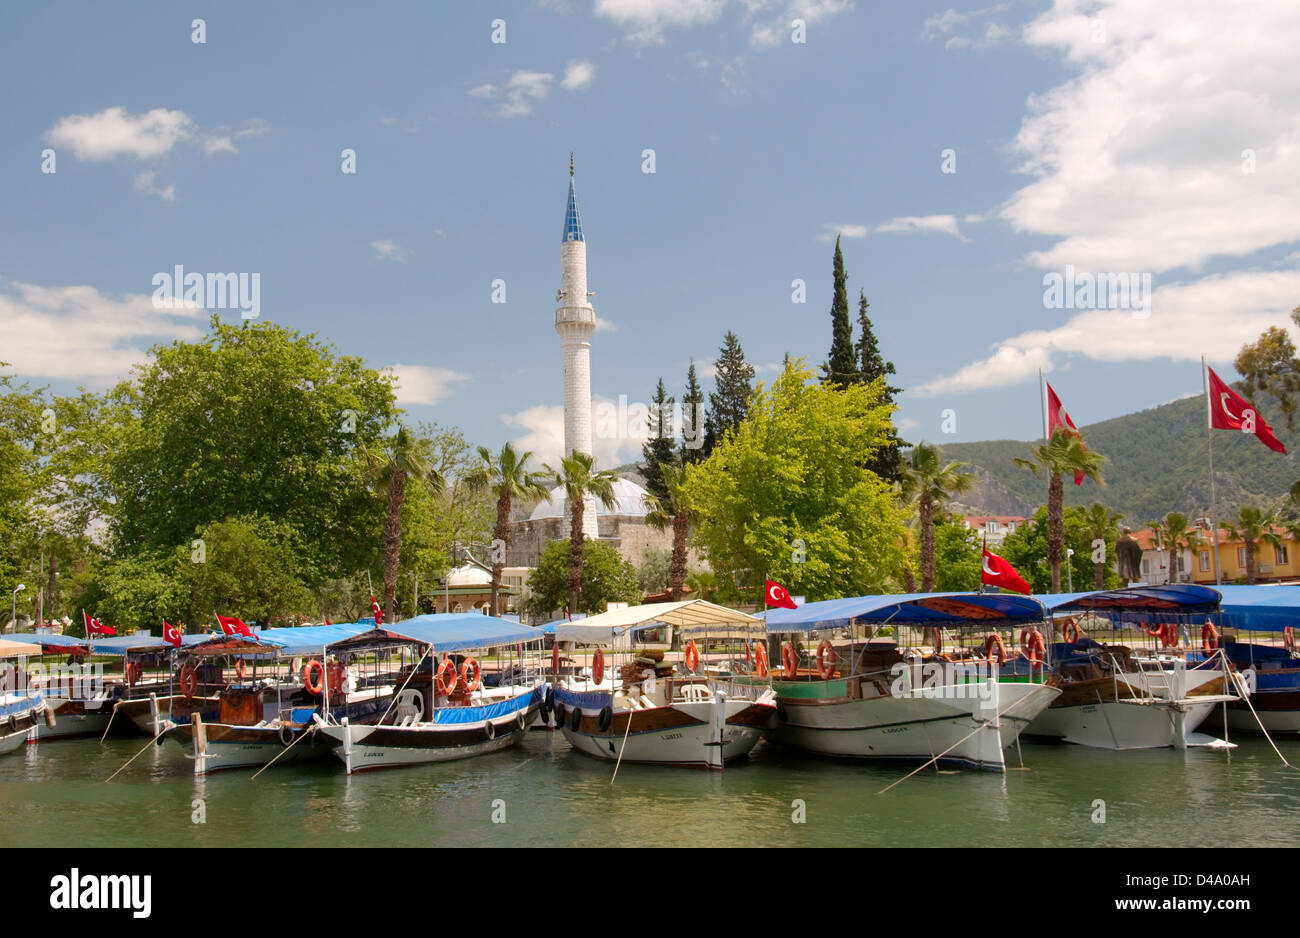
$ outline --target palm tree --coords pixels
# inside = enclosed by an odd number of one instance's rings
[[[686,475],[685,465],[664,462],[659,466],[667,496],[661,499],[648,492],[642,500],[647,511],[646,521],[661,531],[671,524],[673,535],[673,542],[669,573],[669,588],[671,600],[678,601],[686,578],[687,558],[687,537],[689,530],[690,509],[683,491]]]
[[[1190,520],[1188,516],[1179,512],[1169,512],[1162,522],[1158,522],[1159,530],[1169,554],[1168,583],[1177,582],[1177,560],[1182,549],[1191,547],[1191,542],[1196,539],[1193,531],[1189,526]]]
[[[1065,428],[1058,428],[1047,443],[1032,447],[1033,459],[1014,459],[1016,464],[1037,474],[1041,468],[1049,474],[1048,511],[1048,556],[1052,573],[1052,592],[1060,592],[1064,537],[1062,475],[1081,473],[1101,485],[1105,484],[1101,469],[1105,457],[1086,448],[1079,435]]]
[[[559,471],[548,465],[543,466],[548,482],[564,489],[570,512],[569,614],[577,611],[583,565],[583,550],[584,540],[583,525],[585,496],[591,495],[609,509],[616,504],[613,487],[618,478],[612,472],[594,470],[594,457],[574,450],[571,456],[563,458]]]
[[[900,493],[905,501],[916,506],[920,528],[920,562],[922,579],[921,592],[933,591],[935,575],[934,548],[934,522],[936,514],[943,512],[954,496],[969,490],[974,483],[974,474],[962,471],[967,463],[951,462],[941,465],[939,448],[922,441],[913,447],[904,466]]]
[[[1084,527],[1087,534],[1093,540],[1099,539],[1105,542],[1113,542],[1116,536],[1118,522],[1124,518],[1123,514],[1111,511],[1100,502],[1093,502],[1086,511],[1084,517]],[[1094,581],[1096,590],[1103,590],[1106,566],[1105,560],[1094,561]]]
[[[1231,539],[1243,541],[1246,552],[1246,575],[1247,583],[1254,584],[1257,578],[1257,542],[1263,541],[1277,547],[1283,546],[1283,538],[1272,529],[1279,522],[1276,513],[1271,510],[1264,510],[1254,506],[1243,506],[1233,520],[1223,524]]]
[[[508,545],[510,517],[514,500],[533,501],[550,500],[550,491],[544,483],[545,477],[541,472],[532,472],[527,465],[533,454],[528,451],[518,455],[508,441],[496,456],[484,446],[477,447],[480,463],[467,475],[466,482],[471,491],[491,490],[497,497],[497,518],[494,534],[490,607],[494,616],[499,614],[498,600],[505,560],[505,549]]]
[[[383,538],[383,580],[384,600],[383,607],[385,618],[391,621],[395,612],[395,601],[401,549],[401,516],[408,478],[426,486],[435,496],[445,489],[445,479],[433,465],[434,458],[430,441],[417,435],[404,425],[399,425],[396,434],[386,439],[382,449],[364,449],[363,453],[371,475],[387,493],[387,510]]]

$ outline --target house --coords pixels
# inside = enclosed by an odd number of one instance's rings
[[[989,547],[999,546],[1007,536],[1016,530],[1018,526],[1026,522],[1027,518],[1020,516],[964,516],[965,528],[973,531],[983,539]]]

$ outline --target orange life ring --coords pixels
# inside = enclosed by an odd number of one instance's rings
[[[455,664],[450,657],[445,657],[438,669],[436,675],[437,689],[438,693],[444,696],[450,696],[455,689],[458,681],[457,669]]]
[[[1202,649],[1207,655],[1217,649],[1219,644],[1219,634],[1216,628],[1212,623],[1207,621],[1203,627],[1202,632]]]
[[[1294,628],[1288,625],[1284,630],[1284,646],[1289,651],[1294,651],[1296,648],[1296,642]]]
[[[246,672],[246,664],[244,658],[238,658],[235,669],[237,677],[240,681],[244,680]]]
[[[559,671],[560,657],[560,650],[558,644],[553,644],[552,661],[552,670],[553,674],[558,675]]]
[[[759,641],[755,646],[754,652],[755,666],[755,671],[759,677],[769,677],[768,655],[765,643]]]
[[[1006,651],[1005,646],[999,635],[995,633],[990,633],[986,640],[985,647],[985,657],[991,659],[993,656],[993,650],[996,646],[997,654],[997,663],[1000,665],[1006,662]]]
[[[1165,647],[1175,647],[1178,643],[1178,631],[1175,623],[1167,623],[1162,627],[1163,639]]]
[[[302,677],[303,683],[307,691],[314,696],[319,696],[324,692],[325,684],[324,667],[318,659],[311,659],[303,666]]]
[[[593,656],[592,669],[592,678],[594,683],[599,684],[603,681],[604,673],[604,655],[602,649],[597,648]]]
[[[782,644],[782,664],[787,678],[793,678],[797,676],[797,656],[792,642],[787,641]]]
[[[1066,642],[1072,644],[1078,642],[1080,637],[1079,629],[1076,620],[1072,617],[1064,620],[1062,627],[1063,636]]]
[[[694,672],[698,669],[700,661],[700,657],[698,649],[694,641],[689,640],[685,652],[685,663],[688,671]]]
[[[822,680],[829,680],[835,676],[836,653],[829,639],[823,639],[818,647],[816,659],[818,673]]]
[[[336,662],[329,662],[326,666],[326,676],[330,695],[338,695],[342,689],[343,679],[345,668],[340,664]]]
[[[1029,660],[1031,668],[1040,666],[1045,663],[1046,653],[1045,640],[1041,632],[1036,628],[1031,627],[1023,630],[1021,634],[1021,652]]]
[[[465,692],[470,693],[477,689],[480,683],[481,671],[480,665],[474,657],[465,658],[465,660],[461,667],[460,674],[461,680],[465,687]],[[471,669],[473,673],[472,681],[468,676]]]
[[[133,686],[139,682],[142,676],[143,671],[142,666],[139,662],[129,662],[125,668],[125,676],[128,684]]]
[[[193,665],[188,662],[181,667],[180,674],[180,681],[181,689],[185,697],[189,698],[194,696],[197,688],[197,676],[196,671]]]

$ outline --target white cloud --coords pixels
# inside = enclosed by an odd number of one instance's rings
[[[595,0],[595,14],[612,20],[629,29],[628,39],[644,42],[662,42],[662,31],[666,26],[686,27],[715,21],[727,4],[727,0]]]
[[[270,126],[264,119],[254,118],[247,121],[244,127],[232,133],[228,129],[222,128],[221,130],[203,135],[200,144],[204,154],[210,156],[221,152],[236,153],[240,152],[233,141],[240,139],[262,136],[269,132]]]
[[[106,297],[90,286],[49,287],[13,282],[9,292],[0,292],[0,335],[4,335],[3,359],[12,363],[14,373],[23,378],[68,380],[101,389],[126,376],[133,365],[147,361],[147,347],[157,342],[198,339],[205,331],[201,326],[207,315],[203,310],[183,307],[155,308],[150,295],[129,294],[118,300]]]
[[[933,215],[929,216],[905,216],[892,219],[878,226],[875,230],[881,233],[929,233],[936,232],[950,235],[964,241],[969,241],[959,230],[957,217],[951,215]]]
[[[434,405],[453,393],[456,384],[470,380],[470,376],[450,369],[417,365],[395,364],[386,369],[396,376],[397,382],[395,390],[397,402],[401,404],[422,405]]]
[[[911,418],[900,418],[896,423],[896,427],[899,432],[906,432],[916,428],[920,425],[919,422]]]
[[[595,331],[600,332],[612,332],[617,331],[617,325],[611,321],[603,318],[597,315],[595,318]]]
[[[1212,257],[1243,257],[1261,249],[1300,240],[1300,91],[1300,69],[1295,68],[1294,51],[1300,43],[1300,20],[1293,0],[1250,0],[1226,5],[1214,0],[1188,0],[1177,7],[1140,0],[1109,0],[1101,4],[1061,0],[1025,28],[1023,37],[1030,46],[1059,53],[1080,72],[1076,77],[1029,100],[1029,111],[1013,144],[1034,181],[1013,195],[1001,209],[1001,216],[1019,231],[1056,238],[1054,245],[1027,256],[1034,266],[1059,269],[1066,264],[1095,271],[1197,269]],[[1255,173],[1243,172],[1244,150],[1255,152]]]
[[[399,261],[404,260],[408,252],[394,241],[387,239],[382,239],[369,242],[370,246],[375,252],[376,258]]]
[[[637,459],[647,433],[644,421],[637,419],[640,414],[629,406],[620,411],[617,402],[603,396],[592,395],[593,453],[597,466],[607,468]],[[502,415],[500,419],[508,427],[523,431],[511,441],[518,451],[532,451],[537,464],[547,463],[558,468],[564,445],[563,407],[559,405],[537,405],[513,414]]]
[[[944,39],[944,49],[982,47],[994,44],[1011,36],[1011,29],[991,21],[986,17],[1006,12],[1011,4],[1005,2],[989,7],[963,12],[952,9],[928,17],[922,25],[922,37],[930,41]],[[983,31],[979,31],[979,23],[983,22]]]
[[[131,155],[140,158],[156,157],[168,153],[177,143],[190,139],[197,129],[193,121],[184,111],[157,108],[137,116],[129,115],[124,107],[116,105],[96,114],[71,115],[59,119],[45,135],[46,141],[56,147],[68,147],[77,158],[87,160],[104,160],[123,155]]]
[[[864,225],[855,224],[823,223],[822,230],[817,239],[821,241],[832,242],[838,237],[849,239],[861,239],[866,237],[869,229]]]
[[[147,171],[139,174],[135,177],[134,184],[135,189],[158,197],[168,202],[175,202],[175,188],[172,183],[164,187],[158,187],[153,183],[157,175],[157,171]]]
[[[781,11],[768,16],[761,22],[755,23],[751,30],[751,41],[754,46],[770,48],[791,41],[793,21],[797,19],[804,21],[806,30],[811,31],[813,25],[836,14],[852,9],[852,4],[845,0],[789,0],[783,3],[774,3],[767,0],[745,0],[745,4],[753,14],[775,8]]]
[[[590,86],[593,81],[597,66],[587,61],[570,61],[566,67],[561,83],[565,90],[572,91],[582,90]]]
[[[553,74],[528,70],[517,70],[505,85],[499,87],[492,84],[478,85],[467,93],[472,97],[490,99],[498,102],[494,115],[503,118],[508,118],[530,114],[534,104],[547,98],[554,78]]]
[[[1010,385],[1032,378],[1038,369],[1050,371],[1062,356],[1077,354],[1108,362],[1134,361],[1165,358],[1184,362],[1197,362],[1202,354],[1214,362],[1230,362],[1242,344],[1255,341],[1266,327],[1287,324],[1289,313],[1300,293],[1300,271],[1247,270],[1167,285],[1155,289],[1148,318],[1136,318],[1129,310],[1088,310],[1077,313],[1062,325],[1053,328],[1028,331],[999,342],[988,357],[964,366],[951,375],[935,378],[909,392],[922,398]]]

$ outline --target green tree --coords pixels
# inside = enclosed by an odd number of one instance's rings
[[[594,457],[574,450],[572,455],[563,459],[559,470],[547,465],[543,467],[552,484],[564,490],[570,514],[570,556],[568,590],[570,611],[578,608],[585,554],[583,547],[585,539],[583,528],[585,497],[589,495],[598,500],[607,508],[612,507],[615,503],[613,486],[617,478],[612,472],[594,469]]]
[[[690,507],[684,491],[686,474],[685,467],[666,464],[663,468],[664,494],[661,498],[647,492],[644,500],[648,513],[646,519],[648,523],[660,530],[671,526],[673,535],[668,585],[672,601],[680,599],[687,572],[687,543],[690,521]]]
[[[934,527],[935,575],[933,589],[942,592],[972,591],[979,588],[981,581],[982,548],[979,541],[957,516],[948,515],[937,520]]]
[[[668,591],[670,574],[672,554],[670,550],[658,549],[650,549],[645,552],[642,563],[638,570],[638,582],[643,593],[648,596]]]
[[[531,501],[550,500],[550,493],[544,482],[545,476],[540,472],[534,472],[527,466],[533,454],[529,450],[519,455],[508,441],[496,455],[485,447],[478,447],[480,463],[469,475],[467,481],[471,490],[476,491],[487,489],[496,495],[496,520],[493,550],[491,557],[492,574],[490,607],[494,616],[499,614],[498,598],[510,532],[510,517],[514,500]]]
[[[740,424],[748,414],[753,390],[754,368],[745,361],[744,354],[738,339],[733,332],[727,331],[715,366],[715,391],[709,395],[709,410],[706,416],[706,427],[704,453],[706,458],[722,442],[726,434]]]
[[[973,484],[974,476],[964,470],[967,464],[956,462],[942,463],[939,449],[923,441],[913,448],[905,465],[901,493],[904,499],[916,508],[920,530],[919,548],[920,552],[921,592],[931,592],[935,585],[935,558],[934,527],[936,515],[945,513],[949,503],[958,495],[968,491]]]
[[[687,468],[685,499],[692,509],[696,542],[704,548],[722,586],[742,575],[758,585],[767,576],[812,600],[880,591],[900,561],[900,537],[904,516],[889,486],[861,465],[887,435],[889,409],[879,403],[880,385],[857,385],[841,390],[813,381],[813,371],[799,359],[783,371],[770,388],[758,385],[748,417],[716,447],[707,461]]]
[[[647,490],[656,497],[666,496],[663,467],[675,463],[673,436],[677,429],[672,426],[671,415],[675,399],[667,395],[662,378],[660,377],[655,395],[651,403],[651,412],[647,420],[649,439],[641,448],[645,466],[644,476]]]
[[[211,623],[216,612],[265,625],[291,625],[315,616],[319,609],[317,599],[306,583],[318,579],[319,573],[304,561],[298,533],[292,526],[264,516],[242,516],[208,524],[199,534],[204,546],[202,562],[195,562],[195,552],[187,546],[174,551],[174,567],[187,597],[183,617],[188,624]],[[110,603],[121,596],[114,584],[105,584]],[[162,619],[139,623],[159,634]]]
[[[1063,493],[1062,474],[1072,476],[1080,472],[1087,478],[1104,485],[1102,467],[1105,457],[1086,448],[1080,435],[1059,427],[1047,443],[1032,447],[1033,460],[1017,458],[1015,464],[1038,475],[1041,469],[1049,475],[1048,505],[1048,559],[1052,569],[1051,592],[1061,592],[1061,564],[1064,556]]]
[[[846,285],[847,280],[840,243],[840,238],[837,234],[833,260],[833,299],[830,313],[832,322],[832,342],[827,362],[822,366],[822,381],[838,387],[844,387],[859,380],[859,374],[856,362],[852,330],[849,316]]]
[[[1049,513],[1046,506],[1040,506],[1032,517],[1017,526],[1016,530],[1008,535],[995,552],[1010,562],[1031,586],[1035,593],[1060,592],[1052,588],[1053,571],[1048,560],[1049,546]],[[1062,551],[1073,548],[1074,554],[1069,559],[1071,574],[1076,588],[1081,588],[1095,577],[1095,566],[1091,559],[1091,536],[1085,508],[1072,506],[1062,510]],[[1103,588],[1113,588],[1120,585],[1114,567],[1107,567]]]
[[[1159,542],[1168,553],[1168,583],[1177,583],[1177,558],[1183,549],[1195,549],[1199,544],[1199,537],[1195,529],[1191,527],[1189,516],[1180,512],[1169,512],[1163,519],[1150,523],[1152,530],[1158,537]]]
[[[1241,387],[1247,397],[1254,397],[1259,391],[1267,392],[1279,402],[1289,429],[1295,430],[1295,416],[1300,407],[1300,359],[1295,346],[1285,328],[1275,326],[1267,329],[1256,342],[1243,346],[1234,362],[1234,367],[1242,376]],[[1300,307],[1296,307],[1291,314],[1292,322],[1300,327]]]
[[[868,311],[869,306],[864,292],[860,291],[858,317],[860,336],[855,346],[860,370],[859,377],[864,384],[880,379],[884,385],[882,403],[893,405],[895,396],[903,389],[889,385],[890,377],[896,373],[894,363],[883,359]],[[904,469],[902,450],[908,445],[899,438],[891,416],[890,439],[880,447],[868,464],[870,469],[887,481],[897,483],[902,481]]]
[[[582,542],[583,559],[577,596],[573,596],[571,581],[572,566],[568,543],[559,539],[548,544],[527,582],[528,594],[523,605],[524,612],[533,619],[547,618],[567,606],[574,612],[593,614],[604,612],[610,602],[639,603],[642,595],[636,567],[621,558],[612,546],[599,541],[587,540]]]
[[[1093,502],[1084,512],[1083,524],[1089,541],[1088,552],[1092,556],[1092,543],[1097,540],[1103,541],[1101,559],[1093,562],[1094,588],[1099,591],[1105,588],[1107,569],[1109,565],[1105,558],[1114,557],[1115,544],[1118,538],[1118,524],[1124,517],[1122,513],[1114,512],[1099,502]]]
[[[1247,505],[1240,508],[1235,518],[1223,525],[1231,539],[1242,541],[1246,552],[1246,580],[1249,585],[1257,582],[1258,570],[1257,554],[1259,542],[1263,541],[1275,547],[1283,546],[1283,539],[1274,529],[1279,522],[1276,512],[1251,505]]]
[[[704,395],[698,382],[693,358],[691,359],[688,371],[686,389],[682,402],[682,441],[679,451],[679,461],[684,464],[699,462],[708,455],[704,447],[707,421],[704,414]]]

